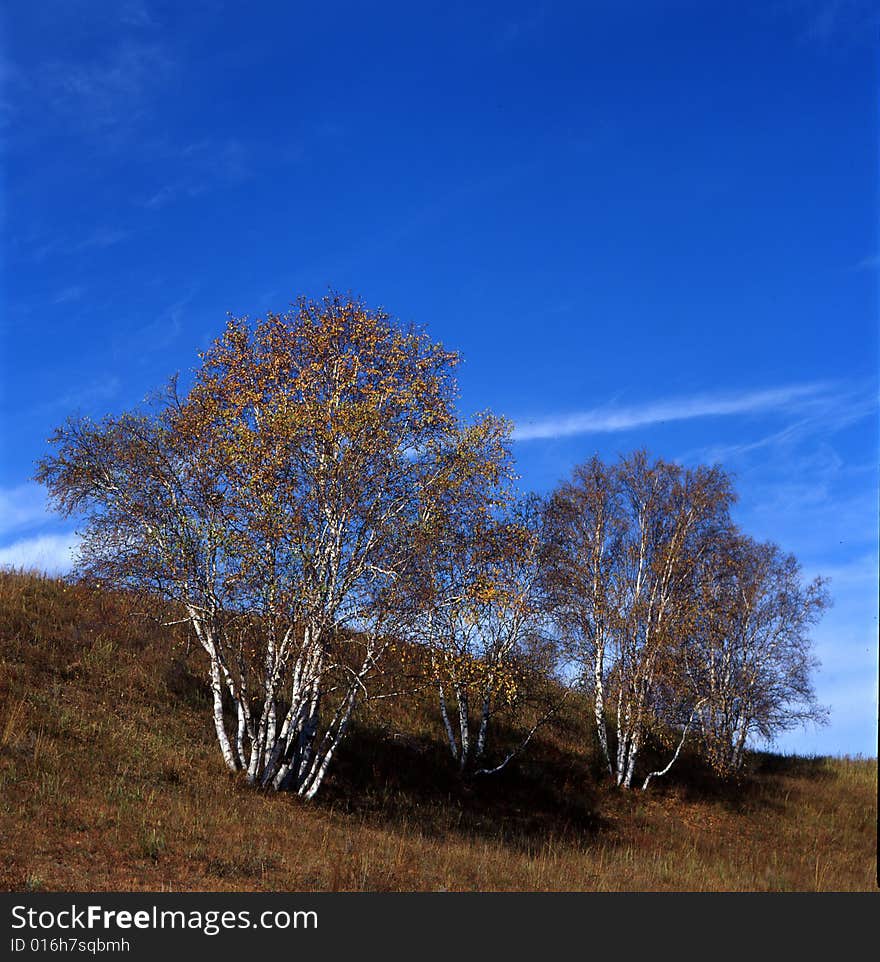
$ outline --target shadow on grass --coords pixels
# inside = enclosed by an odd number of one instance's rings
[[[754,752],[749,755],[747,766],[750,773],[761,775],[778,775],[796,778],[819,779],[834,779],[838,777],[838,773],[829,764],[829,759],[825,756],[807,756],[785,755],[766,752]]]
[[[446,746],[431,738],[406,735],[391,737],[379,731],[364,728],[353,730],[341,749],[333,771],[319,797],[320,805],[360,816],[387,828],[389,824],[438,839],[453,835],[485,838],[529,851],[553,838],[588,844],[603,827],[592,788],[595,783],[586,763],[548,742],[533,745],[533,762],[527,753],[496,774],[465,779],[459,775]]]
[[[765,752],[748,752],[741,771],[726,777],[719,776],[696,753],[684,753],[669,774],[653,781],[648,792],[673,793],[688,802],[706,802],[720,804],[730,811],[738,813],[763,809],[778,811],[785,806],[785,797],[769,779],[782,778],[817,780],[837,778],[837,774],[822,756],[811,757],[789,756]],[[654,763],[663,768],[662,754],[646,752],[645,766]]]

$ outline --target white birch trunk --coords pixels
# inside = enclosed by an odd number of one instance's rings
[[[229,770],[235,772],[240,769],[226,730],[223,709],[223,685],[219,663],[216,658],[211,658],[210,687],[212,692],[214,725],[223,758]]]
[[[460,745],[459,768],[462,772],[466,769],[470,756],[470,734],[469,701],[467,692],[461,687],[456,684],[455,691],[459,715]]]
[[[678,758],[683,747],[689,730],[695,716],[703,704],[699,703],[693,710],[683,731],[682,736],[674,753],[668,764],[661,770],[650,772],[645,779],[642,786],[643,791],[647,789],[651,781],[655,777],[660,777],[666,774],[671,768]]]
[[[459,750],[449,714],[447,702],[444,689],[442,683],[438,682],[439,701],[441,713],[449,747],[454,760],[458,762],[459,756]]]
[[[594,714],[597,733],[601,749],[610,775],[614,774],[609,748],[605,714],[604,693],[604,642],[597,641],[596,655],[594,667]]]

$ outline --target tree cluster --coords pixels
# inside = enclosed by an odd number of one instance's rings
[[[600,747],[607,769],[619,786],[631,787],[641,751],[649,738],[677,741],[667,767],[646,773],[643,787],[674,763],[691,728],[697,727],[705,757],[719,773],[727,775],[742,767],[744,746],[751,735],[768,739],[802,721],[823,719],[809,679],[814,666],[808,632],[830,601],[822,578],[802,586],[797,561],[774,545],[758,543],[738,530],[729,517],[734,495],[730,477],[719,467],[684,468],[637,452],[609,466],[596,457],[575,469],[570,480],[555,491],[547,503],[547,544],[543,565],[550,611],[581,686],[590,694]]]
[[[62,512],[85,519],[78,571],[107,584],[151,593],[175,604],[204,650],[216,734],[225,765],[255,785],[315,796],[362,700],[406,695],[384,690],[382,664],[392,648],[421,652],[419,684],[430,686],[453,761],[462,774],[486,775],[500,770],[526,746],[572,686],[588,692],[603,760],[618,785],[630,788],[647,741],[669,743],[669,764],[644,776],[643,786],[668,769],[693,730],[710,765],[725,775],[740,768],[750,736],[766,737],[820,715],[809,677],[814,666],[808,632],[829,601],[822,581],[803,586],[796,559],[740,533],[730,521],[731,480],[719,467],[687,469],[637,453],[610,466],[594,457],[548,497],[517,495],[508,422],[488,412],[466,421],[456,412],[455,353],[352,298],[333,294],[255,323],[233,318],[205,355],[185,396],[174,379],[152,410],[94,421],[73,417],[56,432],[36,474]],[[501,724],[520,733],[500,754],[491,742]]]

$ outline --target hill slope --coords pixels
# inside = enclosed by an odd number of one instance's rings
[[[581,722],[576,707],[532,743],[526,756],[499,775],[467,786],[454,777],[429,699],[401,702],[363,715],[321,797],[314,803],[256,792],[225,772],[213,735],[197,651],[187,651],[185,631],[160,629],[134,612],[132,600],[33,575],[0,572],[0,888],[19,890],[593,890],[598,889],[875,890],[877,761],[754,755],[748,775],[736,786],[718,785],[688,761],[645,794],[615,792],[597,775],[591,730]]]

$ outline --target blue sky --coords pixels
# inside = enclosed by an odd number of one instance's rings
[[[733,2],[344,4],[46,1],[7,5],[0,35],[3,254],[0,281],[0,564],[27,563],[62,571],[70,564],[71,526],[50,517],[30,475],[52,428],[73,411],[95,416],[132,407],[175,371],[188,372],[227,316],[281,310],[298,294],[348,288],[464,353],[460,383],[465,412],[491,408],[514,419],[522,486],[546,491],[595,450],[608,458],[640,446],[683,463],[718,460],[737,476],[741,525],[797,554],[807,574],[830,575],[835,605],[816,632],[819,697],[833,709],[831,726],[783,737],[783,750],[876,754],[877,672],[878,57],[877,5],[849,0]]]

